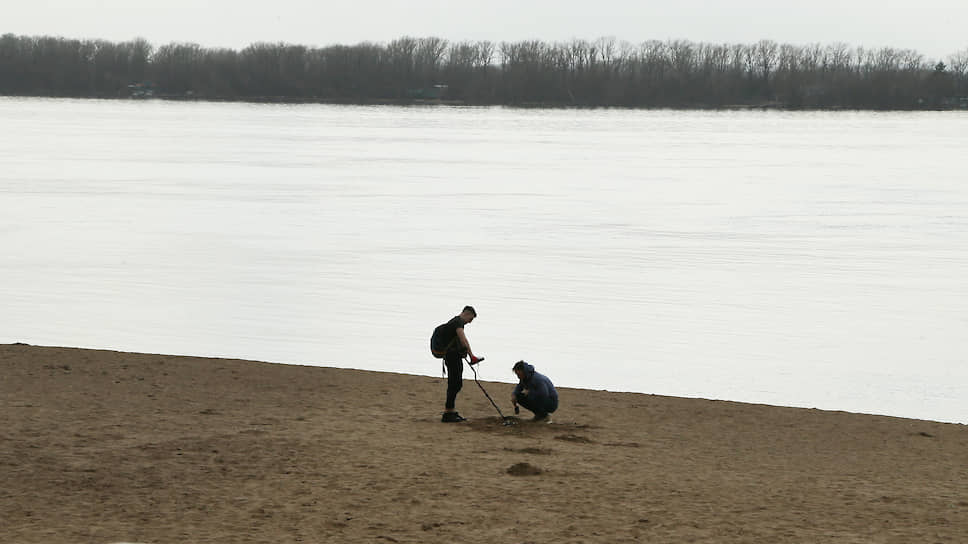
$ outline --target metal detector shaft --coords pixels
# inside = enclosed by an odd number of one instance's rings
[[[478,376],[475,368],[473,364],[468,363],[474,373],[474,377],[475,381],[486,397],[488,399],[498,412],[503,421],[507,422],[508,418],[503,414],[497,405],[490,396],[478,380]],[[484,358],[482,356],[477,362],[483,361]]]

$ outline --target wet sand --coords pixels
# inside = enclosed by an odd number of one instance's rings
[[[554,423],[502,426],[496,412],[472,380],[466,380],[457,405],[470,422],[449,425],[438,422],[446,384],[441,378],[231,360],[15,345],[0,345],[0,543],[353,542],[576,543],[580,542],[851,543],[968,543],[968,426],[870,415],[564,388]],[[488,392],[508,415],[511,384],[483,382]]]

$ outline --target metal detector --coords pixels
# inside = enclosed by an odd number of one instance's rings
[[[472,364],[469,358],[465,359],[472,370],[474,374],[474,379],[486,397],[496,409],[502,420],[502,424],[505,426],[513,425],[516,423],[514,419],[509,416],[505,416],[484,388],[478,379],[478,375],[474,365],[484,360],[484,357],[480,357],[476,362]]]

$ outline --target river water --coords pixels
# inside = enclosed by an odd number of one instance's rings
[[[968,115],[957,112],[904,113],[732,111],[718,112],[296,105],[0,98],[0,341],[237,358],[433,375],[441,370],[426,348],[431,329],[472,303],[480,315],[466,330],[486,379],[511,382],[513,362],[525,358],[561,386],[641,392],[968,422],[968,172]]]

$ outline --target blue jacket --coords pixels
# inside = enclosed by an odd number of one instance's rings
[[[523,366],[524,374],[524,378],[518,383],[513,392],[514,397],[520,397],[522,389],[528,389],[527,398],[532,401],[544,405],[552,404],[557,407],[558,396],[557,392],[553,384],[549,378],[535,371],[533,365],[525,362]]]

